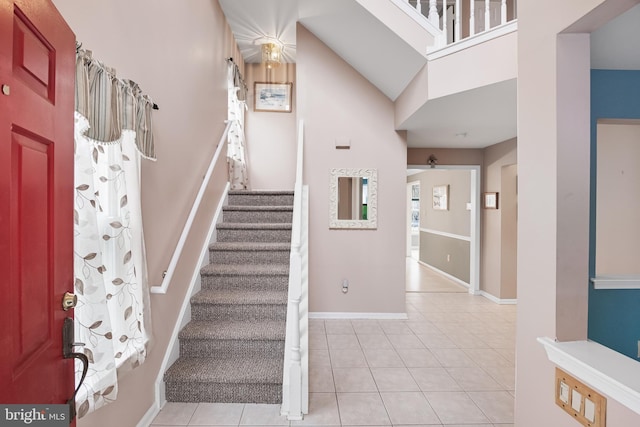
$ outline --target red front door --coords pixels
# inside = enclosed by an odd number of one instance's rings
[[[62,359],[62,326],[64,318],[73,314],[63,311],[61,303],[65,291],[73,292],[73,129],[75,50],[75,37],[50,0],[0,0],[0,302],[0,403],[63,404],[73,395],[73,359]]]

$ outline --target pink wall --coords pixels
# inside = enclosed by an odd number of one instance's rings
[[[438,159],[438,165],[482,165],[484,156],[482,149],[457,149],[435,148],[408,148],[407,153],[407,165],[427,165],[427,161],[432,154]]]
[[[482,181],[482,192],[499,192],[499,209],[481,209],[481,216],[481,289],[500,299],[512,299],[516,298],[515,279],[510,286],[503,287],[503,264],[502,247],[508,237],[513,237],[515,242],[515,236],[508,236],[502,234],[503,218],[508,213],[515,213],[511,210],[506,210],[510,205],[505,203],[505,193],[502,188],[503,166],[517,164],[516,145],[516,140],[512,139],[486,148],[484,152],[484,163]],[[510,261],[515,272],[515,258]]]
[[[589,150],[589,33],[638,2],[626,0],[541,0],[518,3],[518,171],[519,196],[518,217],[518,299],[516,385],[517,391],[515,424],[520,427],[549,426],[573,426],[576,422],[554,404],[554,365],[549,362],[542,347],[536,341],[537,337],[545,336],[567,340],[586,338],[586,294],[588,287],[588,240]],[[609,398],[607,409],[608,426],[630,426],[640,424],[640,417]],[[569,27],[578,34],[558,36]],[[580,19],[593,11],[585,20]]]
[[[301,25],[297,26],[297,98],[298,118],[305,121],[305,180],[310,189],[310,234],[309,238],[310,312],[320,312],[405,313],[405,235],[406,141],[405,134],[394,131],[394,107],[391,101]],[[378,172],[378,230],[329,230],[329,169],[341,167],[360,168],[376,168]],[[347,138],[351,140],[351,150],[335,150],[335,138]],[[348,295],[341,292],[342,279],[349,279],[350,289]]]
[[[518,31],[490,40],[473,47],[450,54],[431,61],[420,70],[398,98],[396,104],[396,124],[404,123],[416,110],[430,100],[513,79],[518,76],[517,57],[517,49]],[[469,64],[474,64],[473,70],[469,70]]]
[[[110,0],[53,0],[85,49],[92,50],[95,58],[116,69],[119,77],[133,79],[161,108],[153,114],[157,162],[142,160],[142,203],[151,285],[160,284],[162,272],[166,269],[204,174],[225,126],[224,121],[227,115],[226,57],[241,58],[231,32],[217,2],[209,0],[191,0],[186,8],[181,2]],[[226,181],[225,150],[218,164],[167,294],[151,296],[153,338],[147,360],[141,367],[123,376],[120,382],[118,400],[79,420],[78,427],[135,426],[154,402],[154,384],[181,305],[198,259],[207,230]]]
[[[246,116],[246,135],[251,189],[258,190],[293,190],[295,177],[297,141],[297,119],[296,93],[297,89],[296,76],[296,64],[283,64],[269,71],[263,64],[246,64],[246,80],[249,90],[247,98],[248,110]],[[274,112],[254,112],[254,82],[292,82],[292,112],[288,113]]]
[[[636,120],[597,123],[597,181],[596,244],[596,275],[640,274],[640,266],[637,261],[640,257],[640,225],[637,220],[640,216],[640,198],[628,196],[640,194],[640,123]]]

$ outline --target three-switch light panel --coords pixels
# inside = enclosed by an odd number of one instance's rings
[[[556,367],[556,385],[555,396],[556,404],[562,408],[575,419],[583,425],[587,427],[606,427],[606,398],[567,373]]]

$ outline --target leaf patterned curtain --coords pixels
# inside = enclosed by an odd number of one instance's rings
[[[144,362],[150,337],[148,292],[140,200],[140,157],[153,158],[154,154],[148,110],[141,107],[151,101],[140,96],[139,89],[135,83],[116,79],[113,71],[92,60],[88,61],[85,53],[79,51],[76,72],[75,159],[74,262],[75,290],[78,297],[78,304],[75,309],[75,341],[86,343],[82,349],[90,362],[87,376],[75,399],[79,418],[117,398],[118,376]],[[76,363],[76,382],[80,378],[82,370],[81,364]]]
[[[246,88],[237,66],[233,61],[228,60],[228,119],[231,123],[228,134],[228,143],[227,156],[230,187],[233,190],[249,189],[249,184],[245,143],[244,122],[246,106]]]

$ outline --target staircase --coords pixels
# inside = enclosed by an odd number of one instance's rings
[[[201,270],[202,290],[191,298],[192,319],[179,334],[180,358],[165,372],[166,397],[170,402],[281,403],[287,304],[287,294],[293,201],[293,192],[256,191],[229,191],[229,205],[223,208],[223,222],[217,225],[217,242],[210,246],[210,263]]]

